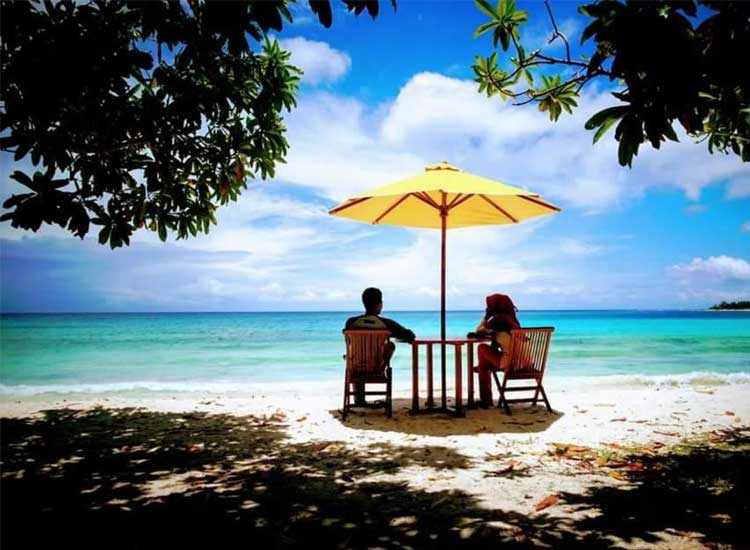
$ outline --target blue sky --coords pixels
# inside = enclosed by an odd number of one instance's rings
[[[455,309],[481,309],[484,295],[497,291],[511,294],[521,309],[620,308],[697,308],[719,301],[750,297],[750,168],[734,156],[709,155],[705,147],[683,136],[680,144],[667,144],[659,152],[643,147],[631,171],[616,164],[616,143],[609,134],[594,147],[582,124],[593,112],[615,103],[602,82],[585,89],[578,112],[553,124],[533,106],[517,107],[478,95],[469,69],[475,55],[491,53],[489,38],[472,39],[472,32],[484,19],[471,2],[401,2],[396,13],[384,2],[378,20],[353,16],[338,7],[331,30],[322,28],[303,5],[295,10],[296,18],[278,37],[305,71],[297,109],[286,117],[290,152],[275,181],[251,182],[241,200],[220,210],[219,223],[208,236],[163,244],[151,233],[138,234],[130,248],[113,251],[97,245],[94,234],[82,242],[55,228],[43,228],[37,235],[15,231],[6,224],[0,225],[1,311],[152,311],[357,310],[362,287],[379,285],[385,293],[387,309],[436,309],[439,305],[439,232],[360,224],[328,216],[325,211],[350,195],[419,172],[425,165],[445,159],[468,171],[530,189],[562,207],[563,213],[518,225],[454,230],[448,234],[448,307]],[[531,13],[524,40],[541,46],[552,32],[541,3],[518,3]],[[552,2],[558,22],[575,46],[585,23],[572,2]],[[8,155],[0,156],[0,194],[4,199],[15,191],[7,175],[17,168]],[[554,44],[552,52],[561,55],[563,50]]]

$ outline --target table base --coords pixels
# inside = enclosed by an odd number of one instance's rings
[[[458,409],[454,407],[427,407],[415,410],[413,409],[409,409],[408,414],[411,416],[416,416],[430,414],[445,414],[454,417],[461,418],[465,417],[465,411],[462,409]]]

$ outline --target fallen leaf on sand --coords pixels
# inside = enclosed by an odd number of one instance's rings
[[[485,455],[485,459],[488,460],[503,460],[511,458],[514,454],[510,452],[502,452],[504,453],[489,454],[489,453]]]
[[[728,411],[730,410],[726,411],[725,412],[724,414],[728,416],[735,416],[735,413],[732,411]]]
[[[646,468],[644,464],[640,462],[635,461],[627,464],[624,467],[625,470],[631,472],[641,472],[645,470]]]
[[[556,492],[547,496],[537,503],[535,507],[535,511],[540,511],[556,504],[559,500],[559,496]]]
[[[573,444],[557,443],[550,443],[554,448],[551,454],[563,458],[574,460],[581,460],[593,458],[597,455],[594,450],[588,447]]]
[[[618,417],[620,418],[615,418],[610,420],[610,422],[624,422],[628,419],[625,417]]]
[[[657,434],[661,435],[670,436],[676,437],[680,435],[680,434],[676,432],[656,431],[655,429],[654,433]]]
[[[514,460],[510,460],[506,465],[498,470],[494,471],[485,471],[485,477],[501,477],[518,473],[528,470],[529,466],[523,463]]]
[[[695,390],[696,392],[705,394],[712,395],[715,393],[714,390]]]
[[[301,422],[306,420],[307,418],[307,416],[302,416],[298,418],[297,417],[296,422]]]

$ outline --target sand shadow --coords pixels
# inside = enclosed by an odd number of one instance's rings
[[[60,410],[46,411],[42,419],[2,419],[2,548],[214,548],[231,547],[300,549],[317,548],[466,548],[507,543],[512,547],[528,547],[529,534],[545,531],[550,522],[544,515],[529,521],[523,514],[486,509],[472,496],[460,491],[425,491],[387,477],[413,465],[443,471],[468,467],[468,459],[453,449],[432,446],[406,447],[379,443],[357,451],[335,441],[292,443],[285,438],[285,420],[281,417],[234,417],[226,415],[156,413],[133,409],[98,409],[90,411]],[[571,533],[564,536],[572,542],[577,535]]]
[[[724,446],[640,458],[654,463],[646,471],[632,473],[631,483],[594,487],[582,494],[560,493],[562,502],[587,513],[563,517],[545,512],[528,514],[488,508],[474,496],[459,490],[423,490],[389,475],[417,465],[439,470],[465,468],[468,459],[453,449],[433,446],[406,447],[382,443],[356,450],[335,441],[294,443],[286,438],[285,419],[279,414],[270,417],[161,413],[129,409],[98,409],[90,411],[59,410],[46,412],[41,419],[0,419],[1,440],[2,494],[0,545],[4,548],[211,548],[234,547],[290,549],[329,548],[441,549],[492,548],[623,548],[622,542],[657,541],[660,532],[698,531],[697,538],[708,547],[744,547],[748,519],[747,495],[750,490],[750,432],[746,427],[724,437]]]
[[[654,456],[650,453],[634,453],[630,458],[646,468],[628,473],[628,484],[613,486],[592,486],[582,494],[560,493],[562,501],[578,510],[597,512],[586,515],[576,522],[576,527],[583,532],[595,532],[604,537],[615,537],[622,540],[655,543],[661,542],[660,533],[667,533],[692,540],[693,545],[708,549],[721,548],[750,548],[750,505],[747,500],[750,493],[750,425],[713,432],[707,437],[684,441],[667,454]]]
[[[414,435],[443,436],[510,433],[525,434],[543,432],[564,415],[559,411],[547,412],[543,405],[517,404],[513,406],[511,416],[506,415],[504,411],[495,407],[487,409],[467,409],[465,417],[457,418],[442,414],[426,414],[410,415],[411,399],[393,399],[393,418],[387,418],[382,408],[353,408],[345,421],[346,426],[353,429],[402,433]],[[330,410],[330,414],[341,422],[341,410]]]

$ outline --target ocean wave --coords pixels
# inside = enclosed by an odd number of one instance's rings
[[[36,396],[46,394],[85,394],[89,395],[110,394],[212,394],[231,395],[276,394],[298,394],[302,393],[321,394],[337,393],[341,391],[341,382],[337,379],[318,381],[253,382],[239,382],[219,381],[215,382],[195,381],[174,382],[156,381],[135,381],[111,383],[62,384],[46,385],[18,385],[0,384],[0,396],[11,397]],[[545,376],[545,385],[550,391],[574,388],[578,390],[613,389],[633,389],[654,387],[667,388],[716,386],[750,384],[750,372],[721,373],[708,371],[697,371],[683,374],[657,375],[634,374],[630,375],[570,376]],[[394,394],[406,394],[410,392],[411,383],[397,378],[394,383]],[[452,393],[453,385],[449,382],[447,389]]]
[[[545,378],[549,387],[559,387],[563,386],[573,387],[580,385],[608,388],[614,388],[618,387],[625,388],[660,387],[666,388],[673,387],[695,387],[716,386],[750,384],[750,373],[745,372],[723,373],[708,371],[695,371],[681,374],[656,374],[652,375],[640,374],[627,374],[592,376],[571,376],[561,377],[549,376]]]
[[[0,396],[31,396],[47,394],[115,394],[146,393],[231,394],[279,393],[298,393],[306,388],[326,388],[335,384],[331,382],[300,382],[296,384],[283,383],[237,382],[219,382],[207,383],[202,381],[184,382],[133,381],[131,382],[75,384],[34,385],[16,385],[0,384]],[[337,381],[334,386],[338,389],[340,385]]]

